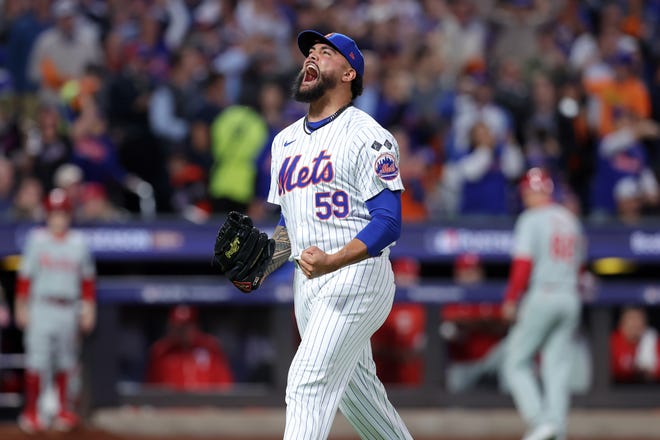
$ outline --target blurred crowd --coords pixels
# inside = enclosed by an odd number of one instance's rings
[[[526,167],[543,166],[552,173],[558,199],[587,219],[619,219],[632,224],[660,211],[659,173],[660,169],[660,0],[337,0],[0,0],[0,216],[5,219],[35,221],[44,217],[39,200],[54,186],[64,187],[76,202],[76,221],[118,221],[139,216],[172,215],[203,223],[211,216],[237,208],[261,220],[276,215],[264,201],[269,185],[269,146],[275,132],[304,115],[306,108],[290,99],[290,83],[304,60],[294,41],[303,28],[346,33],[356,40],[366,56],[365,91],[354,103],[395,134],[400,146],[404,194],[404,221],[415,222],[466,216],[513,216],[521,210],[514,186]]]

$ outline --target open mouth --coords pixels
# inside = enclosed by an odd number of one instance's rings
[[[308,84],[313,83],[317,81],[319,77],[319,73],[318,69],[315,65],[311,64],[309,64],[305,67],[302,84]]]

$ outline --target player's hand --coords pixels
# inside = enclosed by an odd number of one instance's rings
[[[0,305],[0,328],[4,328],[8,326],[10,322],[10,315],[9,311],[7,307],[3,305]]]
[[[512,301],[507,301],[502,304],[501,311],[502,317],[505,321],[510,322],[515,321],[517,312],[517,304]]]
[[[301,254],[300,260],[297,263],[307,278],[312,279],[326,274],[336,270],[331,255],[326,253],[316,246],[312,246],[304,250]]]
[[[17,327],[22,330],[26,328],[29,322],[29,317],[28,306],[26,301],[18,299],[15,304],[15,322]]]
[[[91,301],[84,300],[82,303],[80,319],[79,323],[81,331],[85,334],[91,333],[95,326],[96,322],[96,311],[95,304]]]

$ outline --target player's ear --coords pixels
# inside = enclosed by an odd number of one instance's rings
[[[342,77],[342,81],[349,82],[353,81],[353,79],[355,79],[357,75],[356,70],[351,67],[349,67],[344,73]]]

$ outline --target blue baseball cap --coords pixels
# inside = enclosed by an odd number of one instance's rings
[[[364,59],[360,50],[354,40],[343,34],[339,33],[330,33],[325,35],[313,30],[305,30],[299,34],[297,39],[298,45],[303,55],[307,56],[311,47],[315,44],[320,43],[326,44],[334,48],[345,57],[351,66],[360,76],[364,76]]]

